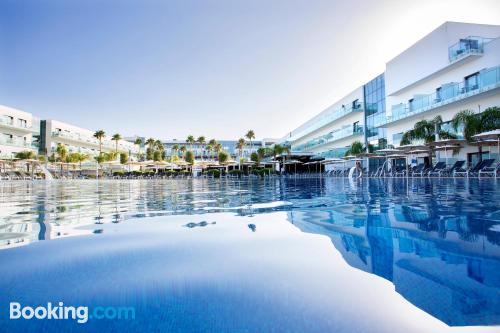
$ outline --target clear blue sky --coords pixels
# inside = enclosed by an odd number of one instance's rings
[[[250,0],[108,1],[86,0],[58,1],[0,0],[0,103],[30,112],[42,118],[57,119],[91,129],[103,128],[109,133],[136,134],[164,139],[184,138],[189,134],[228,139],[240,138],[249,128],[254,129],[258,137],[281,137],[350,91],[383,71],[386,62],[446,20],[500,24],[500,1],[425,0],[415,1],[376,0],[326,1],[302,0]]]

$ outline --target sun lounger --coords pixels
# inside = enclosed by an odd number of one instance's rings
[[[478,175],[480,170],[481,170],[486,167],[491,167],[494,161],[494,159],[488,159],[478,162],[474,167],[467,169],[461,169],[457,170],[454,172],[454,176],[458,176],[456,177],[463,176],[468,177]]]

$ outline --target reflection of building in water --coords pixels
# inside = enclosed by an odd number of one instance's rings
[[[500,256],[500,245],[490,242],[485,234],[475,233],[471,236],[462,220],[456,217],[441,217],[443,230],[433,231],[424,231],[418,221],[413,221],[412,217],[429,220],[426,211],[402,205],[396,205],[390,213],[366,210],[363,205],[338,206],[335,210],[295,211],[289,214],[289,218],[301,231],[325,235],[331,238],[333,244],[349,265],[364,271],[372,273],[391,281],[395,286],[397,292],[418,307],[451,326],[464,325],[500,325]]]

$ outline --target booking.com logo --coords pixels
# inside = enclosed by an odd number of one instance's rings
[[[45,307],[41,305],[36,307],[26,306],[21,306],[21,304],[17,302],[10,302],[10,320],[24,319],[31,320],[31,319],[46,320],[75,320],[81,324],[88,322],[89,319],[95,319],[99,320],[104,319],[109,319],[113,320],[120,319],[135,319],[135,308],[133,307],[99,306],[93,307],[90,312],[88,306],[67,306],[60,302],[56,305],[54,305],[49,301]]]

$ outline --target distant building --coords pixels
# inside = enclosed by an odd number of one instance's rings
[[[65,145],[69,153],[74,152],[84,153],[96,157],[99,153],[99,140],[94,137],[94,131],[82,128],[69,124],[55,120],[42,120],[40,123],[40,154],[50,155],[56,152],[57,145],[61,144]],[[125,152],[137,155],[139,147],[123,139],[118,141],[118,151]],[[116,150],[116,142],[111,140],[111,134],[107,133],[102,143],[102,152],[109,152]]]
[[[19,110],[9,107],[0,105],[0,158],[13,158],[16,153],[29,150],[29,151],[38,152],[39,144],[39,121],[30,113]]]

